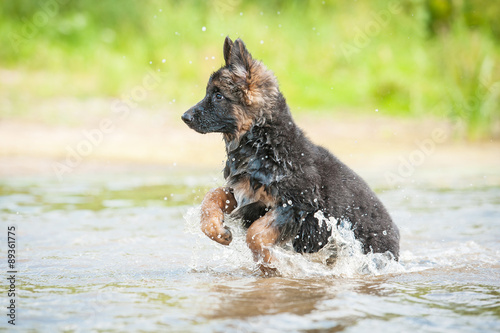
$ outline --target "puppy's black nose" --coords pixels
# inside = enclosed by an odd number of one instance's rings
[[[193,116],[192,112],[188,111],[186,112],[182,115],[181,119],[187,124],[191,123],[193,120]]]

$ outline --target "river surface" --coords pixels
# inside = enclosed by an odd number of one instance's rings
[[[197,208],[205,191],[222,183],[216,172],[178,172],[170,170],[164,173],[142,173],[68,176],[62,181],[49,177],[33,177],[2,179],[0,185],[2,285],[7,286],[7,227],[16,227],[16,298],[16,329],[27,332],[90,331],[117,332],[131,331],[152,332],[481,332],[500,332],[500,189],[497,170],[464,178],[458,175],[407,184],[398,189],[384,188],[369,179],[401,230],[401,258],[399,263],[378,255],[363,255],[348,246],[334,266],[323,265],[321,257],[297,255],[286,250],[276,250],[277,264],[282,274],[278,277],[265,277],[259,272],[245,243],[243,231],[233,226],[235,241],[227,248],[206,238],[198,228]],[[2,287],[0,331],[12,331],[6,307],[12,299]],[[337,235],[349,244],[349,233]]]

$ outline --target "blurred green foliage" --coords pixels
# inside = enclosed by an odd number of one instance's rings
[[[202,98],[208,75],[222,64],[222,44],[225,36],[243,38],[251,52],[276,73],[284,93],[295,112],[328,112],[339,110],[402,116],[428,116],[447,117],[463,124],[469,137],[474,139],[499,136],[500,108],[500,2],[484,0],[468,0],[336,1],[332,0],[304,1],[299,0],[259,1],[225,0],[203,1],[186,0],[180,1],[89,0],[85,1],[55,0],[18,0],[0,2],[0,67],[27,73],[47,73],[45,82],[23,82],[23,88],[43,98],[68,94],[82,98],[93,96],[120,96],[142,82],[149,69],[161,72],[161,85],[148,93],[148,100],[175,102],[182,109]],[[1,87],[15,97],[18,87]]]

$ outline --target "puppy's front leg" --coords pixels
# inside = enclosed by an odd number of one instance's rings
[[[231,213],[236,208],[237,204],[233,194],[230,188],[224,188],[211,189],[205,196],[201,205],[201,229],[208,237],[217,242],[224,245],[229,245],[232,240],[231,230],[223,225],[224,213]]]
[[[263,273],[270,275],[275,275],[277,270],[269,266],[274,259],[271,253],[270,248],[277,243],[278,243],[280,234],[279,230],[273,223],[275,220],[275,212],[271,210],[263,216],[252,223],[247,232],[246,241],[254,256],[255,261],[261,262],[260,268]]]

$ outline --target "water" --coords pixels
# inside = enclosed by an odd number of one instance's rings
[[[235,239],[229,248],[219,245],[202,235],[197,226],[196,207],[205,191],[222,182],[210,178],[215,171],[196,176],[189,173],[172,173],[168,176],[137,174],[67,177],[63,183],[50,178],[3,179],[0,186],[1,232],[1,273],[6,276],[6,235],[9,224],[17,226],[17,308],[16,327],[22,331],[87,331],[244,332],[479,332],[500,332],[500,183],[479,177],[462,182],[443,183],[442,179],[405,186],[401,189],[376,188],[401,230],[402,239],[400,264],[377,255],[362,256],[354,250],[347,250],[334,268],[321,264],[321,256],[302,256],[283,250],[276,251],[281,277],[264,278],[258,270],[245,244],[242,231],[234,228]],[[2,291],[0,329],[12,329],[6,318],[7,293]]]

